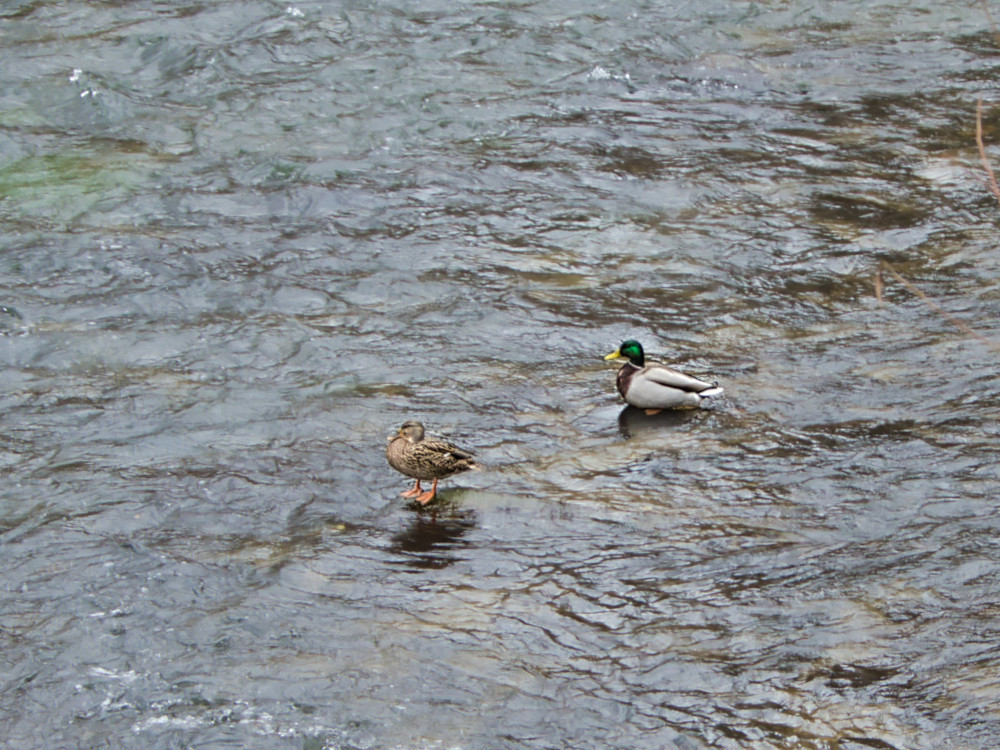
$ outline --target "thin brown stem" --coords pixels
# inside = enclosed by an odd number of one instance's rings
[[[1000,351],[1000,344],[980,334],[964,322],[945,310],[925,293],[906,279],[889,263],[882,260],[879,271],[886,271],[909,291],[921,300],[924,304],[950,322],[962,332],[976,339],[995,351]],[[880,299],[881,290],[877,284],[877,295]]]
[[[977,105],[976,132],[976,139],[982,163],[987,175],[991,191],[1000,203],[1000,186],[997,181],[996,177],[989,163],[983,139],[982,114],[982,98],[980,95]]]
[[[992,29],[996,42],[1000,47],[1000,33],[987,4],[986,0],[981,0],[980,3]]]

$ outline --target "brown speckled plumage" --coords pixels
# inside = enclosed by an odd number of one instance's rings
[[[399,428],[398,434],[389,441],[386,450],[386,458],[392,467],[407,476],[416,479],[416,484],[411,490],[401,493],[404,497],[412,497],[418,502],[425,505],[433,499],[436,493],[438,480],[466,470],[475,470],[480,469],[471,452],[459,448],[443,440],[424,438],[424,425],[415,421],[408,421]],[[429,491],[422,491],[420,485],[421,480],[435,483]]]

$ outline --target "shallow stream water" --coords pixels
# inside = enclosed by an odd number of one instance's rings
[[[980,163],[974,131],[980,95],[987,154],[1000,169],[1000,48],[982,4],[914,2],[349,2],[33,2],[0,7],[0,680],[0,748],[604,749],[695,750],[995,748],[1000,740],[1000,520],[998,513],[1000,210]],[[623,339],[726,388],[715,409],[651,417],[622,407],[606,355]],[[409,483],[385,464],[385,439],[409,418],[476,452],[486,469],[442,481],[438,502],[421,510],[397,496]],[[873,279],[887,262],[912,288],[885,271],[881,301]]]

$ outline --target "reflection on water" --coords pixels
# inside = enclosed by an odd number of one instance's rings
[[[659,430],[668,431],[696,417],[700,410],[667,410],[652,414],[647,414],[644,410],[631,406],[625,406],[618,416],[618,431],[626,439],[645,433],[652,433]]]
[[[440,507],[447,502],[439,497],[435,502],[420,511],[406,530],[392,536],[390,550],[404,558],[406,565],[419,569],[431,569],[447,567],[462,558],[457,554],[470,544],[463,538],[469,530],[476,526],[476,511],[454,507]]]
[[[993,748],[1000,731],[996,597],[999,403],[994,352],[890,278],[878,302],[872,274],[884,258],[943,310],[998,341],[997,206],[985,187],[973,137],[975,100],[982,93],[988,156],[998,164],[997,43],[980,6],[883,0],[869,3],[454,4],[12,3],[0,10],[6,64],[0,67],[0,473],[0,736],[9,747],[480,748],[704,749]],[[716,409],[648,415],[622,406],[603,354],[633,336],[695,372],[712,372],[727,390]],[[487,469],[449,485],[428,509],[398,499],[401,480],[384,462],[384,435],[415,417],[475,450]]]

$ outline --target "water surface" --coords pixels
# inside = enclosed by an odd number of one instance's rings
[[[992,748],[1000,728],[998,676],[997,353],[888,276],[881,304],[872,279],[883,261],[986,339],[999,342],[998,202],[988,191],[974,141],[976,97],[983,95],[986,142],[1000,144],[995,86],[1000,51],[982,7],[915,3],[707,3],[267,3],[11,3],[0,12],[0,325],[2,433],[0,437],[0,744],[6,747],[481,748],[773,749]],[[605,354],[629,336],[680,367],[718,379],[727,393],[714,410],[650,417],[622,408]],[[396,496],[408,484],[384,463],[385,438],[410,417],[476,452],[488,470],[444,481],[437,504],[421,511]]]

